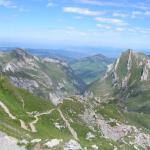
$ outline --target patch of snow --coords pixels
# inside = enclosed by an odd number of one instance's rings
[[[60,144],[63,140],[61,139],[53,139],[44,144],[45,145],[49,148],[52,148]]]

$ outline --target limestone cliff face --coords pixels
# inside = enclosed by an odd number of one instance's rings
[[[88,93],[92,93],[95,97],[101,101],[103,100],[104,101],[110,99],[114,99],[115,97],[113,96],[117,93],[120,95],[124,94],[127,96],[132,95],[132,93],[146,91],[150,90],[149,86],[150,82],[150,58],[147,56],[141,53],[138,53],[131,50],[126,50],[128,51],[123,52],[119,58],[115,61],[115,63],[108,66],[108,69],[103,79],[97,81],[93,84],[91,86],[89,89],[90,92]]]
[[[131,50],[127,50],[129,51],[124,52],[116,61],[113,66],[112,69],[107,72],[107,76],[110,75],[112,76],[112,81],[113,85],[117,86],[120,88],[126,88],[133,84],[145,81],[149,81],[150,79],[150,74],[149,76],[150,70],[150,61],[149,57],[148,57],[143,54],[134,52]]]
[[[29,54],[24,50],[20,49],[16,49],[10,52],[2,53],[1,52],[0,59],[0,63],[1,71],[4,75],[8,76],[11,81],[15,86],[26,89],[27,90],[35,95],[42,97],[46,99],[50,99],[55,105],[62,101],[63,98],[72,95],[79,94],[84,89],[84,85],[82,81],[75,76],[72,70],[67,63],[57,59],[49,58],[40,58],[33,56]]]

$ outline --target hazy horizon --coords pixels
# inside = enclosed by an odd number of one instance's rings
[[[55,47],[79,47],[108,47],[126,49],[126,48],[137,49],[149,49],[150,45],[150,27],[150,6],[147,0],[133,0],[132,2],[128,0],[112,0],[105,0],[69,0],[71,1],[64,0],[60,1],[56,0],[32,0],[28,1],[10,0],[0,0],[1,19],[0,38],[0,46],[15,46],[20,47],[43,48],[47,48],[47,49]]]

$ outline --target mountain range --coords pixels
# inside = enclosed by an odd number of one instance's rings
[[[103,76],[104,76],[105,73],[107,69],[107,66],[113,62],[115,60],[106,57],[100,54],[99,54],[92,56],[79,59],[72,61],[70,64],[73,70],[76,74],[78,76],[86,83],[84,84],[90,84]]]
[[[133,150],[150,149],[150,63],[150,58],[142,53],[137,53],[131,50],[124,51],[116,60],[100,55],[77,59],[68,62],[68,61],[52,57],[41,57],[33,56],[24,50],[18,48],[8,52],[1,52],[0,55],[0,126],[0,144],[2,150],[49,150],[47,149],[57,150]]]

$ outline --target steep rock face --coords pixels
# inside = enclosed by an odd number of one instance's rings
[[[46,99],[50,99],[55,105],[59,103],[63,98],[68,96],[71,95],[79,94],[84,89],[84,85],[82,81],[75,76],[72,70],[68,65],[67,63],[57,59],[47,58],[43,58],[43,59],[33,56],[29,54],[25,51],[21,49],[16,49],[12,51],[7,53],[1,53],[0,58],[0,67],[2,74],[3,74],[9,77],[12,83],[18,87],[26,89],[35,95],[40,96]]]
[[[118,62],[115,63],[115,67],[112,70],[112,74],[116,75],[118,77],[116,78],[115,79],[116,84],[117,82],[118,87],[125,88],[130,86],[130,85],[132,86],[139,83],[139,79],[142,83],[142,81],[149,81],[150,79],[149,73],[150,69],[150,64],[149,66],[150,60],[147,56],[143,55],[145,54],[136,53],[131,50],[128,50],[128,51],[122,54],[119,59],[121,59],[120,60],[119,64]],[[134,80],[134,84],[133,82]]]
[[[117,107],[116,103],[112,104],[99,104],[95,101],[78,96],[73,96],[67,99],[61,103],[58,107],[54,107],[50,102],[33,96],[32,94],[25,90],[16,87],[5,77],[1,76],[0,81],[0,119],[1,117],[0,126],[0,130],[17,138],[15,143],[13,143],[12,148],[15,149],[17,143],[26,147],[31,146],[30,149],[36,150],[55,149],[77,150],[82,149],[88,150],[95,149],[123,149],[126,145],[128,149],[134,149],[131,147],[135,146],[139,149],[149,149],[150,144],[150,137],[148,133],[146,135],[142,130],[128,124],[123,113]],[[3,149],[3,142],[9,145],[14,140],[8,141],[8,136],[2,137],[2,144],[1,145]],[[37,83],[34,83],[35,88]],[[62,87],[61,83],[59,86]]]
[[[148,84],[150,83],[150,58],[141,53],[136,53],[131,50],[129,50],[125,52],[116,60],[116,62],[109,67],[107,72],[103,79],[100,81],[98,81],[92,85],[90,89],[94,92],[95,96],[97,94],[101,93],[101,90],[99,90],[99,93],[98,92],[98,90],[104,82],[107,83],[107,86],[110,86],[111,89],[115,89],[119,91],[126,92],[131,92],[131,88],[133,90],[138,90],[140,91],[145,90],[149,90]],[[145,87],[144,89],[142,88]]]
[[[126,99],[126,98],[138,96],[143,93],[145,95],[144,93],[150,90],[149,83],[150,85],[150,58],[145,55],[141,53],[137,53],[132,51],[133,50],[128,50],[122,54],[118,60],[119,60],[119,63],[116,61],[112,70],[107,73],[107,78],[104,79],[106,80],[110,80],[110,83],[112,87],[118,94],[121,100],[122,99]]]

